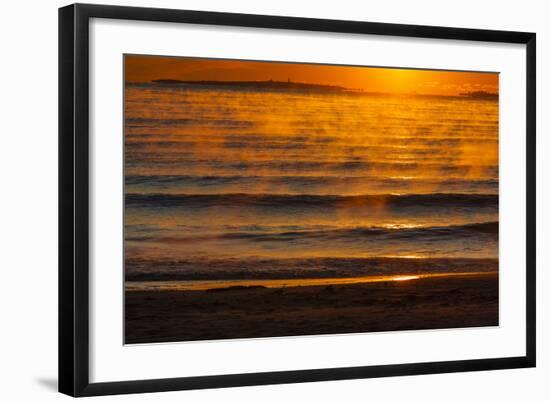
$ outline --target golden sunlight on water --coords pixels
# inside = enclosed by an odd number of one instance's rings
[[[410,275],[408,276],[397,276],[392,279],[394,281],[406,281],[418,279],[420,278],[420,276],[414,275]]]
[[[498,76],[489,74],[426,73],[394,70],[376,73],[368,69],[358,69],[378,80],[392,89],[389,94],[344,89],[293,88],[290,82],[260,81],[240,86],[226,82],[196,83],[128,82],[125,92],[125,249],[126,275],[134,280],[160,277],[225,278],[327,276],[363,276],[378,271],[383,277],[393,273],[418,274],[423,268],[414,261],[430,258],[446,258],[454,262],[438,263],[437,270],[478,269],[478,261],[498,258],[498,161],[499,109],[498,98],[460,96],[460,91],[483,89],[498,92]],[[397,94],[394,89],[410,76],[417,80],[428,75],[454,82],[453,93],[440,82],[440,95]],[[391,267],[369,262],[370,258],[394,258]],[[268,70],[275,72],[277,64],[270,63]]]
[[[403,282],[421,279],[452,277],[470,277],[495,276],[496,272],[460,272],[458,273],[431,273],[415,275],[381,275],[361,277],[339,278],[284,279],[258,280],[223,280],[163,281],[154,281],[126,282],[125,287],[126,291],[137,291],[150,290],[163,291],[167,290],[174,291],[196,291],[230,289],[259,288],[277,288],[311,286],[348,285],[366,283],[389,282]]]

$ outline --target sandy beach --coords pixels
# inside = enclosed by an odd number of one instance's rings
[[[492,326],[498,325],[498,273],[485,273],[477,275],[424,277],[414,280],[370,282],[353,284],[299,286],[280,288],[268,288],[260,286],[241,286],[203,290],[125,291],[125,344],[159,342],[251,338],[327,334]]]

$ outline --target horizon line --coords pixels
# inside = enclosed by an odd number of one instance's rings
[[[125,81],[125,85],[140,84],[156,84],[160,83],[171,84],[204,84],[209,85],[222,84],[259,84],[264,83],[300,85],[307,86],[332,88],[341,90],[343,92],[352,92],[368,94],[406,95],[428,96],[449,97],[456,97],[483,100],[492,99],[499,96],[499,92],[493,92],[482,90],[475,90],[450,94],[418,92],[392,92],[372,91],[362,88],[352,88],[344,86],[326,83],[293,81],[289,79],[286,81],[269,79],[261,80],[211,80],[207,79],[193,80],[185,80],[174,78],[158,78],[148,81]]]

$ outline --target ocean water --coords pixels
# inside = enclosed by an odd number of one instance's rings
[[[294,91],[188,85],[128,84],[125,91],[125,270],[127,280],[209,280],[338,277],[348,277],[384,274],[489,271],[498,267],[498,100],[447,97]]]

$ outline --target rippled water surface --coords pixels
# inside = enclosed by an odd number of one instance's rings
[[[455,97],[375,95],[360,93],[305,92],[206,87],[196,85],[128,84],[125,91],[125,251],[127,279],[201,278],[222,280],[228,278],[340,277],[419,272],[487,270],[486,262],[498,258],[498,101]],[[439,262],[414,263],[418,258],[428,258]]]

